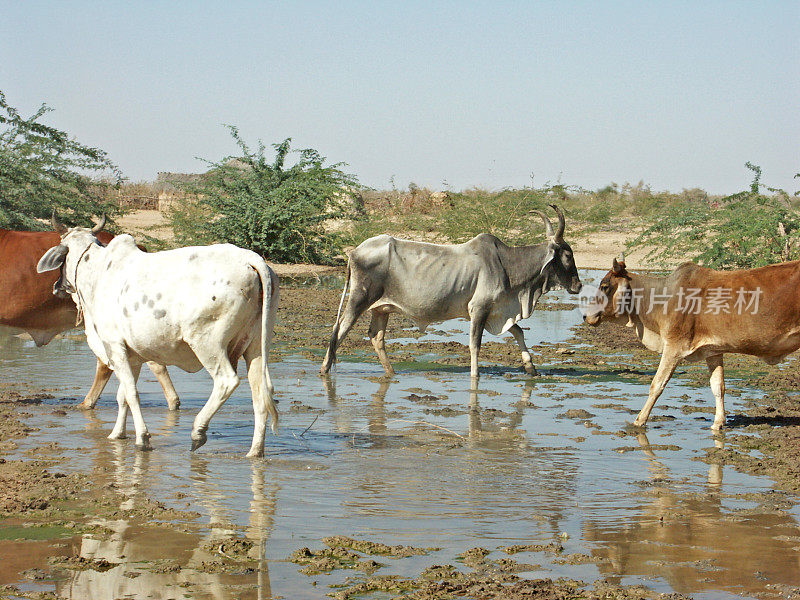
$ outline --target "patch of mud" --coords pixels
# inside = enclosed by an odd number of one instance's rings
[[[337,600],[352,600],[363,597],[370,597],[377,592],[397,597],[419,600],[456,600],[466,598],[479,598],[483,600],[552,600],[615,599],[622,600],[663,598],[664,596],[640,586],[621,586],[605,582],[597,582],[592,589],[585,582],[568,578],[550,579],[523,579],[516,573],[537,570],[540,565],[524,565],[510,559],[501,559],[497,561],[486,561],[478,563],[473,571],[463,572],[451,564],[429,566],[415,578],[403,578],[391,575],[347,579],[344,583],[333,587],[338,590],[329,595]],[[678,600],[686,597],[672,593],[669,598]]]
[[[374,542],[362,540],[358,540],[345,536],[334,536],[323,538],[322,542],[333,549],[338,548],[346,548],[367,554],[384,556],[396,558],[425,555],[440,549],[438,548],[419,548],[402,545],[397,545],[391,546],[378,542]]]
[[[82,556],[70,556],[68,557],[55,557],[50,562],[56,568],[72,570],[90,570],[102,572],[115,568],[120,563],[113,563],[104,558],[89,558]]]
[[[371,559],[365,559],[359,554],[344,547],[332,547],[314,551],[306,547],[296,551],[289,556],[288,561],[304,566],[299,572],[310,576],[342,569],[352,569],[361,570],[367,573],[372,573],[383,565]]]

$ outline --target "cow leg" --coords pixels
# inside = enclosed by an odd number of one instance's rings
[[[531,356],[525,342],[523,331],[516,323],[509,330],[512,334],[514,338],[521,350],[523,363],[523,367],[526,373],[536,376],[537,372],[532,362]]]
[[[141,366],[140,362],[131,363],[126,351],[124,356],[113,356],[112,363],[115,367],[115,372],[120,383],[120,388],[124,396],[125,401],[130,409],[133,417],[136,434],[136,449],[141,450],[148,450],[152,449],[150,442],[150,434],[144,421],[141,410],[138,391],[136,385]],[[127,410],[120,418],[118,414],[118,422],[122,420],[123,428]]]
[[[716,431],[722,428],[725,422],[725,417],[724,398],[725,390],[723,360],[723,355],[717,355],[706,358],[706,360],[710,376],[710,386],[715,397],[716,403],[715,419],[711,427],[712,430]]]
[[[248,379],[251,389],[255,422],[253,439],[247,457],[260,457],[264,455],[265,439],[267,424],[267,416],[274,392],[272,382],[268,380],[265,385],[263,374],[263,358],[260,353],[260,342],[251,344],[245,351],[244,356],[248,370]],[[273,415],[274,420],[277,415]]]
[[[121,382],[118,387],[117,394],[118,412],[115,424],[110,435],[109,434],[108,439],[123,439],[127,438],[126,427],[128,410],[128,406],[126,402],[125,389]],[[140,368],[136,369],[132,368],[135,379],[138,381],[138,377],[140,372]]]
[[[639,427],[645,426],[652,409],[675,370],[681,359],[677,353],[665,348],[662,354],[657,371],[651,383],[649,393],[648,399],[633,424]]]
[[[82,403],[77,406],[82,409],[93,409],[99,399],[113,372],[110,368],[98,359],[97,364],[95,377],[90,389]]]
[[[356,281],[354,276],[350,294],[341,320],[336,323],[333,329],[328,349],[319,372],[323,375],[328,373],[336,360],[336,351],[357,320],[366,310],[374,302],[380,297],[380,293],[373,293],[368,285],[363,282]]]
[[[390,377],[396,374],[389,361],[385,348],[385,334],[389,316],[388,312],[373,310],[371,322],[369,328],[369,337],[381,363],[385,370],[386,376]]]
[[[191,435],[192,443],[191,449],[193,451],[204,445],[207,440],[206,432],[212,417],[230,396],[239,384],[240,380],[228,357],[224,348],[220,348],[218,352],[210,355],[193,348],[198,358],[214,380],[214,385],[210,398],[195,418]]]
[[[489,312],[484,310],[477,309],[471,311],[470,320],[470,369],[472,384],[473,388],[477,386],[477,381],[479,376],[478,369],[478,358],[482,342],[482,337],[486,322],[488,320]]]
[[[147,364],[151,371],[157,378],[163,390],[168,406],[169,410],[177,410],[180,406],[180,401],[177,393],[174,387],[166,367],[164,365],[154,362],[148,362]]]

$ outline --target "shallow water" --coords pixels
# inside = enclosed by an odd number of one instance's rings
[[[15,339],[1,352],[0,372],[5,380],[54,389],[57,399],[26,408],[40,431],[23,441],[18,454],[53,441],[72,451],[66,468],[90,473],[120,489],[130,504],[149,497],[178,509],[196,511],[203,535],[126,520],[101,523],[115,533],[101,542],[86,534],[61,541],[85,557],[103,557],[122,565],[105,572],[75,570],[70,579],[26,585],[33,589],[52,589],[61,597],[185,597],[181,584],[190,576],[208,598],[324,597],[328,585],[355,574],[351,571],[307,577],[285,559],[299,547],[321,548],[321,537],[338,534],[387,543],[442,548],[428,555],[404,559],[376,558],[387,566],[377,572],[414,576],[427,565],[451,562],[465,549],[482,545],[498,559],[504,546],[562,541],[562,558],[541,552],[515,554],[517,561],[542,565],[524,577],[607,578],[626,584],[642,583],[660,592],[675,591],[706,598],[749,596],[800,586],[800,510],[770,505],[772,481],[697,461],[703,450],[725,442],[710,435],[711,413],[682,414],[681,405],[714,405],[709,390],[671,381],[653,415],[675,419],[652,422],[645,438],[622,431],[646,398],[648,386],[619,379],[561,378],[550,364],[542,368],[545,378],[531,379],[511,369],[482,374],[478,393],[470,393],[468,372],[431,369],[401,371],[390,383],[379,380],[383,371],[372,356],[364,362],[341,362],[330,381],[317,376],[317,364],[294,356],[271,365],[282,414],[279,435],[267,437],[267,459],[256,461],[244,459],[252,434],[252,405],[242,367],[243,383],[212,421],[207,444],[195,453],[189,453],[192,420],[212,389],[209,376],[170,370],[183,407],[171,414],[154,377],[144,369],[139,388],[155,451],[135,452],[130,419],[128,441],[106,441],[116,414],[113,379],[95,411],[55,416],[53,410],[82,397],[91,382],[95,361],[82,340],[60,339],[41,349]],[[259,572],[239,575],[188,571],[127,575],[141,560],[172,559],[195,568],[210,558],[202,544],[233,532],[254,541],[262,559]],[[542,311],[529,321],[528,343],[564,340],[580,318],[577,311]],[[463,338],[468,324],[456,321],[437,326],[433,336]],[[42,542],[15,542],[14,554],[45,552]],[[595,561],[581,564],[563,564],[564,554],[585,553]],[[595,416],[574,419],[564,415],[568,409],[584,409]],[[730,397],[727,410],[736,413],[740,399]],[[0,569],[0,584],[14,581],[7,571]]]

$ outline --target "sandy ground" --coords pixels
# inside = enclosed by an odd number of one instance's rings
[[[569,235],[569,231],[566,236],[573,249],[578,268],[609,269],[614,258],[624,251],[626,242],[631,236],[631,232],[608,229],[587,233]],[[172,240],[173,235],[163,214],[156,210],[140,210],[131,212],[118,220],[118,225],[135,236],[143,234],[166,241]],[[340,271],[343,267],[303,264],[286,264],[269,262],[270,266],[281,276],[320,275]],[[632,270],[652,269],[654,264],[646,258],[647,250],[638,250],[625,255],[628,268]],[[671,267],[677,266],[680,261],[666,264]]]

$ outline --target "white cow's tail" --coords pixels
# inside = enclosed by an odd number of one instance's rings
[[[261,328],[261,353],[263,373],[262,392],[271,421],[271,429],[273,433],[277,433],[278,416],[277,407],[273,397],[274,391],[268,365],[268,358],[279,300],[279,286],[273,284],[272,272],[263,260],[251,262],[252,267],[257,271],[261,281],[262,293]]]
[[[328,369],[335,364],[338,338],[341,320],[341,314],[349,286],[351,275],[351,267],[348,261],[348,266],[345,284],[344,285],[337,314],[337,318],[330,339],[326,364]]]

